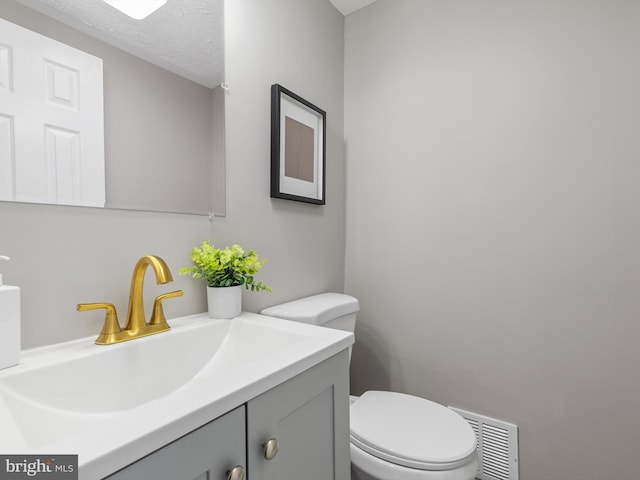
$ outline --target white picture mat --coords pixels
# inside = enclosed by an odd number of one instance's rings
[[[323,129],[323,118],[318,113],[292,98],[282,92],[280,102],[280,145],[285,146],[286,130],[285,125],[287,116],[313,129],[314,133],[314,182],[310,182],[285,176],[285,148],[280,149],[279,175],[280,191],[288,194],[322,200],[323,184],[323,144],[322,139],[324,134]]]

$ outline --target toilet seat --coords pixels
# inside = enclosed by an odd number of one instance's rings
[[[422,470],[451,470],[469,463],[476,456],[476,440],[474,432],[466,421],[456,413],[443,406],[425,399],[395,392],[368,391],[351,405],[351,442],[364,451],[380,459],[402,466]]]

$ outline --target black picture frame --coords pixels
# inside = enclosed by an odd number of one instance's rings
[[[277,83],[271,86],[271,197],[321,205],[326,205],[326,112]]]

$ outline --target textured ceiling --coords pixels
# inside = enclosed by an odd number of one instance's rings
[[[378,0],[330,0],[333,5],[345,16],[370,4]]]
[[[170,0],[162,7],[143,20],[133,20],[102,1],[94,0],[15,0],[23,4],[110,44],[129,52],[159,66],[211,88],[223,82],[224,66],[223,25],[223,0]]]
[[[166,4],[144,20],[133,20],[102,1],[96,0],[15,0],[55,19],[175,73],[211,88],[221,83],[224,78],[224,46],[223,41],[224,15],[223,0],[168,0]],[[329,0],[344,16],[377,1],[372,0]]]

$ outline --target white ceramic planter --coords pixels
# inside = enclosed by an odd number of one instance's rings
[[[240,285],[231,287],[207,287],[208,311],[210,318],[217,319],[230,319],[239,315],[242,308],[242,289],[245,287]]]

